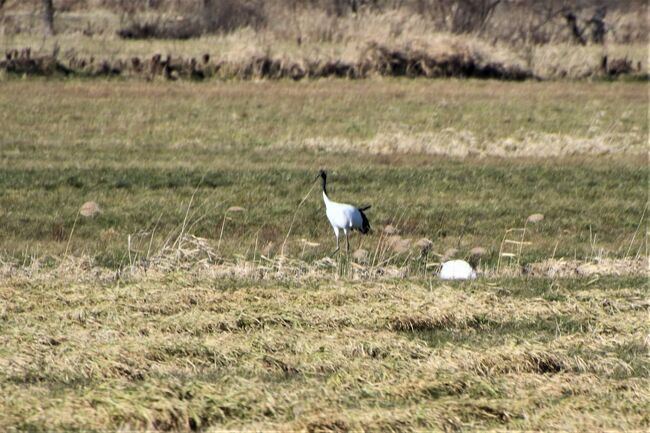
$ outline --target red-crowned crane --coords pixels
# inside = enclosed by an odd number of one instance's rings
[[[330,200],[326,189],[327,173],[321,169],[315,180],[321,177],[322,185],[323,198],[326,208],[326,214],[329,221],[333,228],[336,238],[337,245],[336,249],[332,254],[336,254],[339,250],[339,236],[341,228],[345,234],[347,245],[347,250],[349,254],[349,236],[351,231],[357,230],[364,234],[370,232],[370,225],[368,219],[363,212],[372,206],[358,208],[348,204],[338,203]]]

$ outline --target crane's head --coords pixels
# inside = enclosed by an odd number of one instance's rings
[[[320,178],[323,178],[321,179],[326,180],[327,175],[325,171],[322,169],[321,169],[318,174],[314,180],[314,182]]]

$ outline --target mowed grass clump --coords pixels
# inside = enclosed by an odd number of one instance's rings
[[[449,285],[426,279],[358,283],[311,280],[205,279],[184,271],[127,281],[81,280],[71,274],[54,280],[42,274],[33,278],[11,277],[0,283],[2,346],[0,352],[1,428],[37,431],[56,429],[109,430],[121,429],[192,430],[232,429],[293,430],[440,430],[511,429],[523,430],[648,429],[650,365],[647,358],[647,283],[643,277],[588,282],[579,280],[515,279]]]

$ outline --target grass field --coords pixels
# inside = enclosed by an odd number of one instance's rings
[[[0,430],[244,430],[381,431],[506,429],[527,430],[647,430],[650,426],[648,339],[648,84],[635,82],[503,82],[464,80],[342,80],[205,83],[122,80],[46,80],[5,77],[0,83],[0,384]],[[330,195],[339,201],[374,205],[368,212],[374,233],[352,238],[354,258],[325,259],[335,244],[314,179],[319,168],[330,170]],[[475,247],[483,247],[479,281],[447,284],[435,278],[435,265],[451,247],[463,258]],[[566,264],[575,260],[593,270],[541,276],[530,270],[551,259]],[[514,258],[504,257],[504,235],[519,241],[521,234],[505,231],[526,226],[524,242]],[[83,202],[96,201],[102,211],[91,218],[79,214]],[[543,222],[525,223],[533,213],[544,213]],[[430,251],[416,242],[423,237],[433,242]],[[395,226],[400,237],[383,232],[386,225]],[[597,267],[606,263],[624,263],[625,267]]]
[[[439,253],[451,248],[469,249],[481,245],[494,255],[507,228],[522,227],[528,215],[541,211],[547,219],[529,232],[531,246],[524,251],[535,259],[550,256],[557,242],[557,256],[588,258],[601,249],[618,257],[625,254],[641,220],[647,197],[647,97],[643,83],[531,83],[509,84],[475,81],[414,81],[352,82],[187,84],[104,81],[5,81],[0,99],[1,127],[0,228],[4,250],[14,256],[60,254],[66,251],[93,256],[107,265],[117,266],[125,260],[128,235],[154,232],[153,247],[159,246],[182,225],[194,192],[189,216],[193,234],[213,240],[222,239],[222,250],[252,257],[257,242],[258,250],[273,243],[267,254],[276,255],[295,213],[297,219],[286,245],[294,255],[301,251],[301,238],[322,245],[305,254],[320,257],[332,248],[333,237],[324,216],[319,194],[314,190],[302,208],[297,208],[320,167],[331,171],[331,193],[335,199],[374,206],[369,212],[374,226],[397,225],[409,239],[430,238]],[[94,218],[75,218],[82,202],[96,200],[104,212]],[[225,210],[234,205],[247,209],[223,226]],[[378,235],[363,239],[363,248],[374,248]],[[635,254],[645,238],[643,231],[632,247]]]
[[[2,282],[1,408],[3,429],[104,431],[116,429],[205,430],[221,429],[334,431],[361,430],[384,431],[496,429],[586,431],[616,430],[639,431],[648,429],[650,370],[647,354],[647,282],[645,277],[588,280],[509,279],[449,285],[430,279],[355,282],[327,280],[220,278],[174,273],[142,280],[78,282],[62,273],[56,278],[15,278]],[[67,269],[67,275],[84,271]]]

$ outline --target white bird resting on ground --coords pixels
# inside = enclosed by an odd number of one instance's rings
[[[440,278],[444,280],[463,280],[476,279],[477,275],[476,272],[469,263],[463,260],[452,260],[443,263],[439,275]]]
[[[337,244],[336,249],[332,254],[336,254],[339,250],[339,241],[340,229],[344,232],[347,244],[347,253],[350,249],[349,236],[351,231],[356,230],[366,235],[370,230],[370,225],[368,219],[363,212],[372,206],[358,208],[349,204],[339,203],[330,200],[326,190],[327,174],[321,169],[315,180],[321,177],[322,183],[323,198],[326,208],[326,214],[329,221],[333,228]]]

